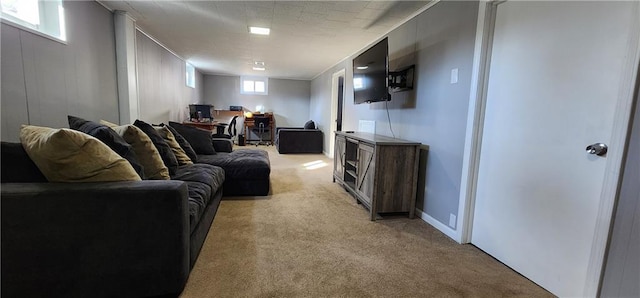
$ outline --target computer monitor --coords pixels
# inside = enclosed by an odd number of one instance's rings
[[[196,122],[209,122],[213,121],[212,110],[213,112],[213,105],[197,104],[190,104],[189,107],[191,121]]]

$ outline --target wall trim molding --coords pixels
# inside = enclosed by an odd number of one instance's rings
[[[184,62],[186,62],[188,61],[176,53],[157,39],[143,30],[143,29],[136,24],[136,30],[143,34],[144,35],[163,48],[176,57]]]
[[[439,221],[429,215],[421,210],[417,208],[416,209],[416,213],[421,219],[435,228],[444,234],[460,244],[464,244],[459,241],[459,232],[443,224]]]

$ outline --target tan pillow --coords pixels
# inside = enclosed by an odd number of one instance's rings
[[[69,129],[56,129],[45,127],[23,125],[20,132],[20,140],[27,153],[47,179],[51,182],[96,182],[119,181],[137,181],[142,180],[127,160],[121,157],[101,141],[85,133]]]
[[[146,179],[155,180],[170,180],[169,170],[165,165],[158,151],[148,136],[141,130],[133,125],[123,125],[121,126],[110,127],[117,133],[132,147],[140,163],[143,167],[144,174]]]
[[[176,157],[179,165],[186,165],[193,164],[193,162],[183,149],[180,146],[172,132],[166,127],[162,126],[163,127],[155,127],[156,130],[162,137],[169,146]]]
[[[100,120],[100,124],[110,127],[116,127],[120,125],[104,120]]]

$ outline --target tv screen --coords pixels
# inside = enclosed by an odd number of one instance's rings
[[[355,104],[367,103],[390,100],[390,96],[388,86],[388,38],[385,38],[353,59],[353,77],[354,99]]]

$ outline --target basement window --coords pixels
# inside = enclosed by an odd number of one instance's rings
[[[188,63],[186,63],[186,84],[188,87],[195,88],[195,67]]]
[[[268,95],[268,78],[264,77],[249,77],[241,76],[241,94],[264,95]]]
[[[66,34],[64,8],[61,0],[0,0],[1,8],[1,17],[3,21],[17,26],[39,35],[59,41],[66,41]]]

